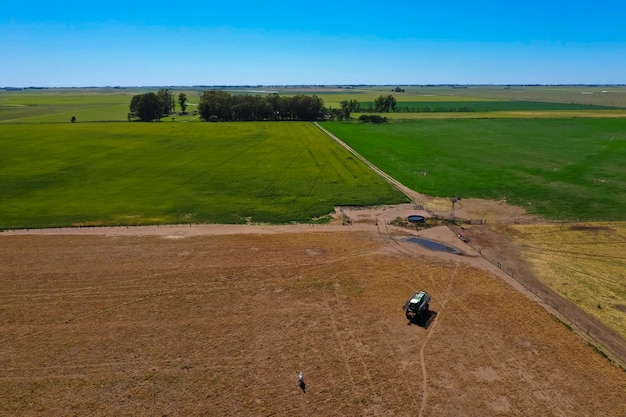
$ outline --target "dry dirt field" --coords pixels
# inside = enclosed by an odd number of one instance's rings
[[[626,416],[626,373],[598,354],[584,341],[473,251],[460,255],[430,251],[406,240],[409,233],[380,222],[376,225],[356,222],[351,226],[221,227],[216,226],[66,230],[0,234],[0,416],[424,416]],[[401,307],[413,291],[423,289],[433,294],[431,319],[421,325],[408,325]],[[462,249],[463,245],[449,229],[443,227],[418,233]],[[298,371],[305,372],[306,394],[298,386]]]
[[[585,311],[616,331],[626,341],[626,256],[623,251],[626,246],[626,222],[613,222],[609,223],[595,222],[596,223],[508,225],[503,231],[514,239],[521,248],[521,254],[531,267],[534,273],[540,280]]]

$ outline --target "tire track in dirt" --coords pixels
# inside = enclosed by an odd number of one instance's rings
[[[437,322],[436,320],[428,330],[425,338],[420,348],[420,363],[422,374],[422,398],[419,410],[418,417],[423,417],[428,401],[428,375],[426,363],[425,350],[428,343],[434,332]],[[384,231],[380,225],[381,223],[377,217],[376,224],[380,235],[385,243],[395,251],[403,255],[413,259],[418,259],[418,255],[402,246],[399,242],[392,238],[386,222],[382,222],[384,226]],[[445,289],[443,294],[441,308],[437,315],[441,314],[447,302],[448,295],[459,266],[459,262],[457,261],[450,275]],[[406,286],[412,289],[413,287],[405,281],[399,280],[399,282],[406,283]],[[410,390],[412,398],[417,398],[414,392]],[[414,401],[417,409],[417,400]]]
[[[359,346],[355,343],[359,338],[357,334],[364,333],[362,326],[358,326],[358,322],[351,322],[351,326],[340,330],[335,309],[343,316],[350,317],[350,311],[346,311],[341,301],[337,286],[335,284],[335,297],[338,305],[334,308],[327,301],[323,304],[327,310],[334,336],[351,386],[360,386],[354,374],[363,375],[367,381],[368,395],[371,397],[375,396],[381,399],[385,397],[380,384],[374,383],[374,379],[369,371],[369,367],[358,351]],[[358,365],[358,369],[354,368]],[[353,354],[348,353],[353,351]]]
[[[561,407],[558,402],[553,396],[546,392],[544,388],[538,384],[531,374],[526,369],[527,365],[525,360],[521,358],[505,346],[503,342],[492,334],[485,332],[480,332],[473,330],[471,324],[480,322],[479,315],[462,302],[459,302],[454,304],[461,312],[467,323],[466,329],[478,340],[485,340],[489,342],[488,345],[494,347],[489,350],[483,350],[484,354],[489,357],[491,363],[498,363],[503,360],[495,356],[493,351],[502,352],[507,352],[507,357],[513,365],[512,368],[515,369],[517,377],[523,380],[526,386],[532,386],[534,391],[541,394],[541,397],[547,399],[552,406],[552,411],[557,415],[564,417],[571,415]],[[546,409],[535,398],[529,397],[537,409]],[[522,410],[517,410],[517,414],[523,414]]]
[[[435,321],[430,328],[422,345],[420,351],[420,362],[422,370],[423,380],[422,400],[419,412],[418,417],[423,417],[428,401],[428,376],[426,364],[425,349],[430,339],[434,333],[439,320],[435,320]],[[457,272],[459,264],[457,261],[454,268],[450,274],[446,288],[443,294],[441,306],[438,312],[438,316],[442,314],[447,303],[448,295]]]
[[[155,292],[126,301],[118,303],[108,307],[92,311],[88,313],[75,316],[65,320],[61,323],[56,323],[50,324],[37,331],[0,340],[0,344],[4,344],[29,337],[45,333],[51,331],[52,327],[56,326],[59,324],[68,324],[91,317],[95,316],[102,313],[115,310],[121,307],[163,296],[178,292],[181,288],[176,288],[171,290]],[[137,279],[142,280],[148,277],[158,275],[164,275],[162,274],[150,274],[150,275]],[[68,292],[73,292],[80,291],[82,289],[75,289]]]
[[[351,369],[349,362],[348,354],[346,353],[346,349],[341,339],[340,334],[336,320],[336,318],[331,307],[328,303],[328,301],[325,301],[324,305],[328,313],[332,328],[334,337],[341,353],[341,357],[348,376],[350,381],[352,385],[355,385],[355,381]]]
[[[348,335],[347,339],[351,344],[348,351],[354,353],[351,355],[346,354],[347,364],[349,367],[350,360],[354,357],[359,364],[362,370],[357,372],[360,375],[364,375],[368,382],[368,386],[372,396],[377,395],[381,400],[384,396],[383,393],[380,389],[374,382],[366,362],[363,360],[363,356],[358,351],[358,345],[354,342],[360,339],[359,334],[367,334],[357,320],[343,330],[343,333]],[[340,302],[339,286],[336,281],[334,289],[336,302],[338,303],[336,309],[341,310],[342,316],[350,316],[350,312],[345,310],[344,303]],[[352,383],[354,386],[354,380],[352,377]],[[346,342],[343,346],[347,346]]]
[[[381,237],[384,243],[394,251],[408,257],[415,257],[414,254],[404,248],[401,244],[391,237],[390,232],[385,221],[381,221],[385,229],[381,229],[381,222],[378,216],[376,216],[376,224],[379,236]],[[407,374],[405,381],[405,383],[401,385],[410,393],[409,397],[413,399],[416,410],[419,406],[416,393],[413,388],[413,382]],[[406,281],[397,278],[398,283],[403,285],[412,292],[414,287]],[[388,351],[392,354],[393,350],[392,347],[385,338],[383,339]],[[384,329],[383,330],[379,322],[379,328],[382,334],[386,333]]]
[[[411,379],[409,374],[405,374],[404,382],[402,386],[409,394],[409,398],[411,398],[416,409],[417,409],[419,405],[415,391],[412,387],[413,380]],[[383,337],[382,341],[385,345],[390,355],[392,355],[394,351],[391,344],[389,343],[387,339]],[[382,324],[378,323],[379,330],[383,336],[386,330],[382,326]],[[394,387],[394,391],[397,393],[400,391]]]

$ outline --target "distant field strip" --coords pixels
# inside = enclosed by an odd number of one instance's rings
[[[549,218],[573,220],[626,220],[626,188],[626,118],[613,119],[517,119],[423,120],[403,121],[382,125],[355,123],[323,123],[324,127],[336,135],[373,164],[409,188],[427,195],[445,197],[456,196],[503,200]]]
[[[74,225],[117,225],[183,223],[304,222],[327,215],[338,205],[371,205],[404,202],[406,198],[353,156],[309,123],[263,123],[156,123],[20,124],[0,125],[0,147],[3,151],[0,168],[0,228],[52,227]]]
[[[382,115],[392,120],[440,119],[550,119],[573,118],[626,118],[626,109],[614,109],[612,110],[554,110],[512,111],[444,111],[418,112],[402,112],[386,113]],[[362,114],[369,114],[367,113],[355,113],[351,115],[355,120]]]
[[[462,101],[402,101],[397,103],[396,108],[396,112],[482,112],[505,111],[558,111],[603,110],[612,110],[616,108],[604,106],[596,106],[581,104],[553,103],[547,102],[523,101],[487,101],[483,100],[471,101],[464,100]]]
[[[5,92],[0,94],[0,122],[69,122],[73,115],[80,121],[95,121],[126,120],[132,94],[128,92],[113,93],[76,91],[52,90],[37,90],[33,91]]]

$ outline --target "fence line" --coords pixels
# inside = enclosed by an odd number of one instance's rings
[[[589,337],[597,342],[601,347],[618,359],[620,367],[626,371],[626,341],[619,335],[605,325],[596,318],[584,311],[579,307],[542,283],[535,278],[527,276],[523,272],[513,268],[508,267],[497,259],[490,258],[484,255],[482,250],[473,246],[470,242],[465,242],[471,247],[479,253],[486,260],[508,275],[521,285],[540,299],[547,305],[568,321],[579,332]],[[596,347],[600,353],[610,359],[607,353]],[[567,326],[570,327],[569,323],[563,323]]]

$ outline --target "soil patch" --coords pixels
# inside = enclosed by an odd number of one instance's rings
[[[0,383],[1,415],[194,415],[459,416],[497,416],[508,412],[522,415],[626,415],[626,373],[613,366],[551,315],[486,269],[473,265],[481,259],[467,248],[465,256],[432,252],[406,241],[406,231],[380,224],[363,231],[358,225],[303,228],[311,233],[278,229],[247,233],[207,228],[203,234],[191,227],[143,230],[129,236],[117,229],[95,234],[0,234],[3,278],[0,282]],[[401,307],[408,296],[421,287],[432,293],[433,323],[426,327],[408,326]],[[430,239],[464,245],[447,227],[422,232]],[[306,394],[297,385],[300,370],[306,377]]]

